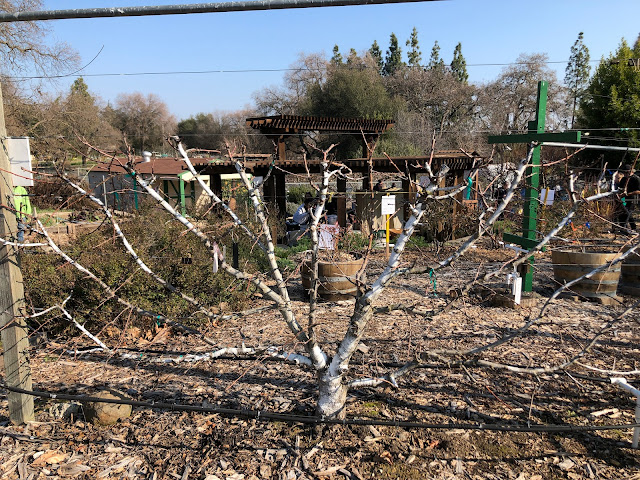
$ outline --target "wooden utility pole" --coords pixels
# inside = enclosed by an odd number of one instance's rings
[[[26,328],[23,280],[19,264],[17,247],[0,245],[0,324],[6,386],[32,390],[32,384],[29,360],[29,346]],[[6,149],[6,132],[1,85],[0,86],[0,165],[0,238],[15,240],[17,232],[17,221],[15,211],[11,208],[14,204],[13,199],[13,183],[9,161]],[[14,424],[21,424],[34,420],[34,409],[33,396],[8,392],[8,399],[10,419]]]
[[[528,122],[528,133],[522,134],[488,136],[488,144],[523,143],[535,144],[530,163],[525,172],[526,182],[522,226],[523,232],[522,236],[506,233],[502,234],[504,240],[518,245],[527,250],[534,248],[538,243],[537,236],[537,216],[540,192],[539,183],[539,176],[541,163],[540,156],[541,144],[546,141],[553,142],[579,142],[581,138],[581,132],[545,133],[545,123],[548,85],[547,81],[540,81],[538,85],[537,104],[535,120]],[[534,261],[532,256],[529,262],[521,265],[519,274],[523,277],[522,292],[531,292],[533,288],[533,269]]]

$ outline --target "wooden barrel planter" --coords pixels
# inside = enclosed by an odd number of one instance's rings
[[[552,251],[552,260],[555,280],[561,284],[567,283],[580,277],[596,268],[601,266],[613,260],[621,254],[617,253],[566,251]],[[617,264],[607,270],[595,274],[588,278],[584,279],[572,286],[567,293],[574,293],[593,300],[600,300],[604,303],[615,298],[621,270],[621,265]]]
[[[349,261],[318,261],[318,286],[317,290],[320,298],[328,300],[343,300],[355,297],[357,289],[355,280],[357,272],[361,269],[364,263],[364,258],[360,258]],[[301,268],[301,274],[303,287],[308,292],[311,287],[311,280],[312,274],[310,266],[310,262],[303,262]]]
[[[622,262],[620,279],[618,288],[621,293],[628,295],[636,296],[640,297],[640,254],[634,253],[628,257]]]

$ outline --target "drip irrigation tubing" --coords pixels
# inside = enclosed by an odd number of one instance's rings
[[[609,430],[623,430],[640,427],[640,423],[608,425],[519,425],[472,423],[435,423],[402,421],[398,420],[390,421],[363,419],[340,419],[311,416],[281,414],[262,410],[237,409],[157,402],[148,402],[75,395],[56,392],[26,390],[1,384],[0,388],[16,393],[24,394],[36,397],[71,401],[107,403],[173,411],[181,411],[216,414],[227,417],[238,418],[246,418],[265,421],[274,421],[290,423],[367,426],[384,426],[416,429],[451,430],[455,429],[484,431],[538,433],[587,432]]]

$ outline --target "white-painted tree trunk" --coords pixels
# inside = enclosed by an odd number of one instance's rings
[[[317,415],[327,418],[343,418],[346,414],[345,406],[348,390],[348,386],[344,383],[342,375],[331,375],[329,368],[320,373],[318,377],[318,390]]]

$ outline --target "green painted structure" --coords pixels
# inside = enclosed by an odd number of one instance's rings
[[[163,192],[166,197],[176,201],[180,208],[182,215],[186,215],[186,210],[187,202],[186,204],[185,185],[186,182],[184,178],[185,176],[194,177],[187,171],[186,171],[177,175],[179,181],[177,190],[176,187],[175,182],[167,179],[163,179]],[[191,205],[196,205],[196,180],[189,180]],[[137,208],[137,202],[136,204],[136,210]]]
[[[519,245],[523,248],[529,250],[538,245],[537,234],[538,207],[540,191],[540,167],[541,163],[540,156],[541,143],[546,141],[575,143],[580,141],[582,132],[576,131],[572,132],[544,133],[547,101],[548,82],[541,80],[538,85],[536,116],[535,120],[528,122],[528,133],[522,134],[488,136],[488,144],[524,143],[535,144],[530,163],[525,172],[526,182],[523,215],[522,232],[521,236],[505,233],[502,238],[507,242]],[[528,263],[522,265],[519,273],[523,277],[522,286],[522,292],[531,292],[533,288],[534,261],[532,257]]]

